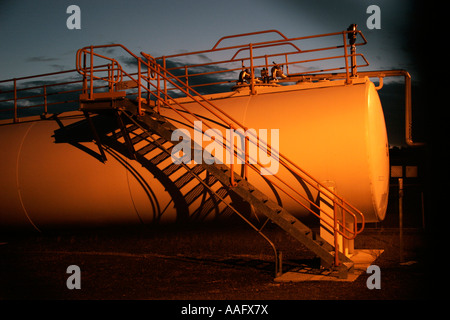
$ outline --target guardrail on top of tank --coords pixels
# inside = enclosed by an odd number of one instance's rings
[[[204,88],[208,86],[218,86],[236,82],[237,78],[236,73],[245,69],[245,64],[249,64],[251,77],[250,84],[251,92],[254,93],[255,77],[255,70],[259,68],[268,71],[270,66],[269,59],[284,59],[275,64],[286,67],[287,82],[290,77],[304,76],[318,73],[344,71],[347,83],[351,83],[351,77],[356,76],[358,67],[364,67],[370,65],[364,55],[356,52],[356,46],[366,45],[367,41],[361,31],[356,29],[356,25],[351,25],[346,31],[301,37],[289,38],[277,30],[268,30],[222,37],[211,49],[199,51],[163,56],[154,59],[164,68],[180,79],[183,78],[185,83],[191,88]],[[281,39],[270,40],[227,46],[220,46],[225,40],[272,34],[280,35]],[[308,41],[313,41],[318,38],[325,43],[335,42],[331,45],[303,49],[303,45],[308,46]],[[185,60],[195,56],[206,62],[189,64],[185,61],[176,61],[181,58]],[[195,80],[199,78],[209,77],[215,81],[211,83]],[[312,54],[316,54],[330,53],[321,57],[308,58]],[[224,78],[226,73],[228,78],[218,82],[216,77],[210,77],[215,75]],[[329,63],[326,67],[317,67],[316,62]],[[222,60],[213,59],[219,52],[222,56]],[[290,72],[289,67],[301,69],[297,72]],[[266,54],[258,54],[257,50],[264,50]],[[363,61],[359,65],[357,62],[359,57]],[[223,59],[225,54],[228,54],[229,59]],[[287,52],[285,47],[293,49]],[[240,56],[247,51],[248,55]],[[342,54],[337,52],[343,49]],[[267,51],[273,49],[268,55]],[[361,38],[361,42],[356,41]]]

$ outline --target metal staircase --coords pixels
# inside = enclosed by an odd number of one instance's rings
[[[359,30],[349,30],[330,34],[290,39],[274,30],[221,38],[210,50],[156,58],[142,52],[139,57],[121,44],[84,47],[76,52],[76,72],[82,75],[82,88],[70,92],[81,91],[78,102],[79,108],[85,115],[100,153],[100,159],[106,162],[110,149],[122,150],[129,158],[137,161],[146,168],[157,168],[158,178],[170,182],[172,195],[177,211],[177,219],[202,219],[213,212],[217,215],[230,214],[238,215],[269,243],[275,253],[275,275],[282,273],[281,255],[273,243],[262,231],[267,221],[272,221],[320,258],[324,267],[334,270],[341,277],[352,271],[353,262],[342,252],[342,241],[354,239],[364,228],[364,217],[362,213],[283,154],[278,153],[279,167],[301,184],[293,185],[282,174],[264,175],[264,180],[276,191],[319,219],[322,226],[331,238],[326,240],[285,209],[280,202],[271,198],[256,187],[249,177],[248,171],[261,173],[262,163],[249,162],[248,151],[249,144],[272,151],[272,147],[258,136],[246,136],[244,147],[225,150],[236,157],[243,154],[241,172],[232,164],[176,164],[170,159],[174,143],[171,139],[173,131],[177,129],[176,122],[163,116],[167,110],[181,118],[192,128],[194,121],[201,120],[197,110],[202,110],[212,122],[224,128],[247,130],[246,127],[196,90],[204,90],[206,85],[233,85],[229,79],[209,84],[198,84],[194,77],[217,75],[222,76],[227,72],[235,73],[250,65],[250,74],[255,75],[256,68],[269,68],[268,59],[284,58],[286,67],[339,60],[344,62],[344,66],[326,68],[299,73],[291,73],[287,70],[287,78],[269,85],[278,87],[280,82],[299,81],[306,79],[345,79],[346,84],[351,85],[358,67],[368,65],[364,57],[355,53],[354,47],[367,43]],[[187,58],[194,54],[202,55],[222,53],[228,50],[234,51],[232,58],[214,62],[169,66],[168,58]],[[341,45],[311,49],[300,49],[299,41],[331,36],[343,40]],[[274,33],[282,39],[223,47],[223,40]],[[95,119],[97,114],[111,114],[116,120],[115,130],[100,134]],[[257,226],[236,206],[236,202],[247,203],[260,215],[268,218],[261,226]],[[126,52],[137,72],[126,71],[117,60],[100,53],[120,51]],[[16,88],[18,79],[13,79],[13,90],[5,91],[15,97],[2,100],[14,104],[14,122],[19,122],[18,107],[20,89]],[[36,106],[44,108],[44,118],[48,107],[58,103],[48,101],[49,91],[49,86],[43,86],[43,95],[32,95],[36,98],[44,98],[44,103]],[[333,51],[344,50],[343,54],[312,59],[307,54]],[[287,47],[293,51],[267,54],[258,54],[262,49]],[[257,83],[254,75],[247,85],[249,94],[257,94]],[[374,77],[395,76],[404,74],[391,74],[381,71],[368,75]],[[317,199],[312,199],[301,192],[300,188],[317,194]],[[306,55],[306,59],[296,61],[292,57]],[[357,36],[364,42],[346,41]],[[357,66],[356,59],[362,59],[365,64]],[[194,145],[191,154],[196,150],[203,147]],[[219,68],[223,63],[227,68]]]
[[[321,259],[323,267],[334,270],[341,277],[346,277],[347,272],[352,271],[353,262],[340,251],[336,260],[333,246],[328,243],[312,230],[238,174],[234,172],[234,180],[237,184],[231,185],[231,172],[229,166],[222,164],[214,164],[210,165],[203,163],[190,166],[183,164],[174,164],[170,159],[174,144],[171,140],[172,132],[177,128],[147,105],[142,103],[141,107],[144,111],[142,115],[137,115],[137,104],[129,99],[123,99],[117,106],[118,110],[116,114],[119,120],[120,132],[114,138],[112,133],[106,141],[99,142],[99,148],[103,149],[103,144],[110,146],[120,138],[123,138],[123,144],[129,152],[129,157],[135,159],[145,167],[150,165],[157,166],[165,162],[161,169],[165,176],[169,178],[178,171],[182,170],[184,173],[173,180],[176,189],[180,190],[195,178],[200,182],[181,197],[185,200],[185,205],[177,208],[178,217],[184,217],[189,220],[198,219],[209,214],[212,210],[216,210],[219,201],[226,205],[218,215],[236,213],[262,235],[262,229],[255,226],[242,214],[235,209],[226,197],[230,195],[237,196],[243,201],[252,205],[257,212],[265,216],[280,227],[313,252]],[[274,249],[276,260],[275,274],[280,275],[282,271],[281,257],[272,242],[264,236]],[[204,193],[208,193],[209,197],[200,208],[189,210],[189,206]],[[96,104],[90,101],[87,106],[82,102],[82,110],[88,113],[94,113],[105,108],[96,109]],[[148,159],[144,156],[157,148],[162,152]],[[143,140],[148,141],[147,145],[136,150],[135,145]],[[201,173],[207,171],[207,178],[201,177]],[[98,136],[93,125],[94,136]],[[218,189],[213,186],[218,183]]]
[[[200,119],[194,111],[168,94],[168,86],[183,93],[187,99],[208,113],[223,126],[233,129],[245,127],[196,91],[184,81],[172,74],[148,54],[142,53],[143,58],[135,55],[122,45],[107,45],[86,47],[77,51],[77,70],[83,77],[83,92],[80,96],[80,108],[89,120],[91,114],[111,110],[116,113],[123,142],[127,149],[130,157],[145,165],[149,163],[156,165],[170,158],[171,152],[174,145],[171,140],[172,134],[178,128],[161,114],[161,108],[170,109],[190,123]],[[302,206],[321,219],[334,238],[334,243],[329,243],[295,217],[285,209],[251,184],[246,175],[246,170],[252,169],[260,173],[261,163],[251,164],[248,160],[248,144],[252,143],[261,148],[261,139],[257,136],[246,139],[244,166],[244,176],[238,175],[233,165],[203,163],[192,166],[184,164],[167,164],[162,170],[168,178],[183,166],[186,173],[173,182],[179,190],[192,179],[197,179],[200,184],[184,196],[186,208],[207,191],[210,196],[210,204],[221,201],[230,210],[239,215],[270,243],[276,256],[276,275],[281,273],[281,258],[272,242],[262,233],[262,229],[255,226],[226,200],[226,196],[238,197],[242,201],[251,205],[258,214],[265,216],[321,258],[323,267],[335,270],[339,276],[344,277],[353,267],[352,261],[338,249],[338,238],[353,239],[363,228],[357,229],[358,222],[363,224],[364,218],[360,212],[281,154],[279,155],[280,165],[313,188],[317,190],[332,211],[332,216],[324,217],[330,210],[325,210],[299,192],[278,176],[265,177],[272,185],[292,198]],[[102,49],[111,47],[120,47],[137,60],[138,74],[130,74],[123,70],[119,63],[115,60],[94,52],[94,49]],[[107,81],[109,91],[105,92],[94,92],[94,81]],[[149,159],[145,158],[145,154],[158,147],[162,152],[160,156]],[[90,125],[97,144],[103,157],[102,143],[95,131],[95,125]],[[134,144],[145,139],[149,144],[137,150]],[[94,58],[108,63],[98,68],[94,64]],[[133,98],[127,98],[128,90],[132,90],[134,94]],[[208,175],[207,180],[199,175],[205,170]],[[191,155],[196,150],[203,148],[194,144]],[[212,187],[217,181],[221,185],[218,190]],[[239,150],[227,150],[237,156]],[[136,128],[140,128],[140,133],[132,133]],[[264,141],[268,149],[273,148]],[[129,125],[125,125],[125,118]]]

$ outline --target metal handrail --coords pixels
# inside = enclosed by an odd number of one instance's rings
[[[276,33],[280,35],[283,39],[288,40],[288,38],[283,34],[280,31],[276,30],[272,29],[274,30],[270,30],[260,31],[248,33],[233,35],[225,36],[219,39],[216,43],[211,50],[213,50],[217,49],[218,46],[223,40],[228,39],[234,38],[251,36],[255,35],[272,33]]]
[[[211,102],[203,97],[185,82],[175,76],[158,64],[153,57],[143,54],[147,62],[133,54],[130,54],[137,59],[138,67],[138,74],[137,78],[126,72],[118,65],[117,69],[122,73],[121,78],[127,77],[135,81],[138,87],[138,113],[142,114],[142,90],[155,98],[160,103],[171,109],[191,123],[195,121],[188,118],[188,114],[195,119],[200,120],[194,113],[176,100],[168,95],[166,90],[168,84],[179,90],[217,118],[230,129],[241,128],[245,130],[248,129]],[[319,218],[333,230],[336,244],[338,234],[347,239],[352,240],[364,229],[364,217],[361,212],[318,181],[281,153],[278,153],[281,165],[293,174],[301,177],[309,186],[322,194],[324,189],[333,203],[334,213],[332,217],[313,202],[300,193],[293,187],[276,175],[271,178],[265,177],[276,187]],[[93,66],[80,68],[81,54],[90,54],[93,60],[93,49],[115,46],[123,47],[127,52],[132,53],[122,45],[106,45],[102,46],[90,46],[77,51],[77,70],[85,76],[89,76],[92,82],[94,70]],[[339,208],[342,212],[343,219],[347,216],[352,220],[353,229],[349,229],[344,221],[338,221],[336,212]],[[150,77],[143,76],[141,70],[142,66],[146,66],[149,73],[153,73],[158,79],[156,85],[150,81]],[[267,148],[273,150],[269,144],[263,141],[256,135],[252,141],[247,137],[246,144],[251,142],[259,146],[262,141]],[[259,168],[249,162],[248,151],[245,151],[244,166],[249,167],[258,172]],[[332,224],[328,222],[316,212],[321,212],[333,220]],[[165,82],[164,88],[160,88],[160,80]],[[315,211],[302,202],[303,201],[314,207]],[[238,156],[236,150],[227,150]],[[359,217],[361,224],[361,229],[357,227]],[[232,175],[230,183],[234,186],[234,179]],[[115,80],[110,78],[107,82],[111,83]],[[232,174],[235,169],[230,164]],[[257,166],[264,167],[259,162]],[[155,87],[155,91],[149,89]],[[348,76],[348,65],[346,69]]]
[[[11,107],[4,107],[0,108],[0,114],[11,112],[13,113],[12,118],[13,123],[19,122],[21,117],[18,111],[44,108],[40,114],[44,115],[48,113],[48,107],[53,106],[60,106],[79,102],[78,96],[76,99],[69,99],[65,94],[72,93],[81,93],[83,89],[83,79],[73,80],[68,81],[67,77],[62,82],[48,83],[41,85],[25,86],[19,83],[26,80],[44,82],[51,77],[61,75],[67,75],[69,78],[80,77],[76,69],[60,71],[29,76],[8,79],[0,81],[0,85],[6,86],[7,90],[0,90],[0,97],[7,96],[0,100],[0,104],[8,105],[12,103]],[[29,104],[21,106],[19,101],[27,101],[34,100]],[[106,86],[93,86],[96,90],[108,88]],[[19,93],[25,93],[33,91],[33,94],[21,95]],[[100,65],[95,68],[102,68],[107,67],[107,65]],[[73,89],[67,90],[68,85],[73,86]],[[63,86],[65,90],[56,89],[56,88]],[[48,88],[55,88],[55,90],[49,92]],[[50,102],[48,97],[52,97],[54,101]],[[7,97],[12,95],[12,97]]]
[[[257,228],[254,224],[235,208],[229,203],[225,199],[225,198],[215,191],[211,189],[209,185],[195,172],[191,172],[194,176],[204,187],[208,189],[222,202],[252,228],[264,239],[268,242],[272,249],[274,253],[275,259],[275,276],[279,276],[282,270],[281,269],[280,257],[276,247],[274,243],[262,232],[262,228]],[[171,152],[165,147],[156,139],[150,135],[148,136],[151,140],[151,141],[144,137],[146,141],[157,145],[162,151],[171,156]],[[127,113],[124,113],[127,118],[135,125],[145,132],[145,128],[134,119]],[[190,169],[186,164],[182,163],[181,164],[188,172]]]
[[[299,171],[310,179],[314,181],[314,183],[308,182],[308,184],[319,192],[321,187],[334,196],[333,200],[334,205],[339,207],[353,218],[355,230],[348,229],[345,225],[345,221],[341,222],[337,222],[338,227],[342,227],[343,231],[337,229],[337,233],[341,234],[345,238],[349,240],[353,239],[363,230],[364,222],[364,216],[360,211],[338,196],[328,188],[323,185],[318,181],[286,157],[279,153],[280,160],[286,160],[286,162],[281,162],[290,172],[296,172],[289,164],[293,165]],[[271,183],[275,185],[286,194],[296,201],[312,213],[321,219],[324,223],[329,225],[333,230],[337,227],[330,224],[301,202],[295,198],[278,184],[271,179],[266,177]],[[211,101],[201,98],[203,100],[229,118],[235,125],[231,123],[227,123],[228,127],[232,129],[237,128],[242,128],[247,131],[247,128],[225,113],[224,111],[213,105]],[[335,221],[336,216],[331,217],[313,202],[306,198],[295,190],[292,186],[287,185],[289,189],[308,202],[317,209]],[[185,114],[180,113],[169,104],[166,105],[192,124],[194,123],[183,115]],[[177,105],[189,113],[198,120],[200,119],[183,106],[171,98]],[[241,158],[247,165],[256,171],[260,171],[248,162],[248,157],[246,154],[245,159]],[[257,141],[252,143],[256,144],[259,142],[266,144],[268,149],[272,147],[271,146],[256,136]],[[359,215],[361,222],[361,228],[357,230],[357,215]],[[278,176],[274,175],[280,182],[286,184]],[[201,104],[203,104],[186,92],[185,93]],[[202,97],[199,93],[191,89],[197,96]],[[181,86],[177,86],[177,89],[184,91]],[[207,107],[206,107],[207,110],[218,116]],[[354,235],[349,236],[345,233],[350,233]],[[171,84],[176,85],[173,81]]]
[[[238,61],[245,61],[250,60],[250,57],[240,59],[236,59],[237,54],[244,50],[252,51],[258,49],[285,45],[289,45],[295,48],[295,51],[284,53],[280,53],[264,56],[254,56],[253,60],[263,58],[285,56],[285,61],[279,64],[288,66],[292,65],[333,59],[331,57],[294,61],[288,61],[288,56],[338,49],[344,49],[344,55],[335,56],[334,59],[345,59],[345,67],[332,68],[324,70],[311,70],[305,73],[327,72],[345,69],[347,73],[347,84],[351,81],[351,77],[348,64],[348,59],[351,58],[353,64],[355,57],[362,57],[364,64],[353,66],[356,68],[368,66],[368,62],[362,54],[348,53],[348,49],[347,38],[348,34],[357,34],[362,41],[354,43],[354,47],[364,45],[368,42],[360,30],[351,31],[347,30],[346,31],[316,35],[292,38],[287,37],[277,30],[262,31],[223,37],[214,45],[212,49],[164,56],[156,58],[156,60],[162,60],[163,67],[169,71],[186,69],[186,73],[175,78],[185,78],[194,77],[201,74],[189,74],[189,68],[195,68],[201,66],[210,65],[225,64]],[[203,55],[228,50],[236,50],[231,59],[213,62],[206,64],[199,64],[189,65],[171,68],[166,68],[166,60],[171,59],[196,55]],[[222,40],[263,34],[276,33],[280,35],[282,39],[266,41],[223,47],[217,47]],[[300,49],[294,42],[318,38],[335,37],[342,36],[344,41],[342,45],[331,46],[309,49]],[[269,67],[267,60],[265,65],[252,66],[251,74],[255,75],[254,68]],[[239,69],[226,68],[231,72]],[[229,83],[229,81],[223,81],[222,84]]]

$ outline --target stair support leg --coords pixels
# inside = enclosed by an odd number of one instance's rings
[[[280,250],[276,255],[276,262],[275,269],[276,267],[275,274],[275,278],[276,278],[282,275],[283,271],[282,262],[282,253]]]
[[[97,144],[101,157],[102,162],[105,163],[107,159],[99,136],[96,130],[88,111],[83,111],[84,114],[86,118],[87,119],[91,129],[96,145]]]
[[[115,113],[117,121],[118,124],[125,141],[125,144],[128,150],[130,158],[134,160],[136,160],[136,155],[135,150],[130,137],[129,133],[124,124],[123,120],[121,116],[121,112],[120,111],[116,111]]]

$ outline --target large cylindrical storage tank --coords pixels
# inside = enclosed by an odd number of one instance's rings
[[[71,124],[86,123],[84,116],[78,112],[60,115],[57,120],[38,120],[0,126],[0,144],[2,151],[0,171],[1,178],[0,207],[0,227],[29,228],[40,230],[64,227],[99,227],[107,225],[122,225],[152,222],[161,210],[171,199],[162,185],[136,161],[132,161],[117,153],[107,153],[107,162],[100,162],[98,148],[94,143],[68,137],[59,142],[56,134]],[[173,217],[165,215],[163,219],[171,222]],[[85,126],[84,130],[90,129]]]
[[[177,220],[177,209],[173,204],[173,195],[166,188],[161,179],[142,167],[139,163],[111,150],[106,163],[99,162],[97,146],[91,141],[70,140],[57,141],[55,134],[61,128],[84,120],[81,115],[62,114],[55,120],[34,121],[0,126],[0,147],[3,153],[0,163],[1,184],[0,203],[0,227],[28,227],[38,229],[66,226],[99,226],[107,224],[126,224],[149,223],[153,221],[169,222]],[[383,220],[387,205],[389,164],[387,137],[382,109],[374,84],[365,78],[348,85],[340,81],[308,83],[276,88],[257,88],[257,94],[251,95],[245,90],[228,94],[220,94],[214,103],[248,127],[256,129],[279,129],[279,151],[327,186],[333,186],[338,194],[364,213],[366,222]],[[282,196],[282,204],[294,214],[303,215],[306,211]],[[249,181],[272,197],[271,190],[261,178],[249,176]],[[179,117],[172,111],[163,107],[160,112],[172,119]],[[201,115],[205,113],[197,106],[191,103],[192,111]],[[180,118],[176,125],[183,127],[183,122]],[[292,182],[301,188],[298,181]]]
[[[279,129],[279,153],[285,156],[311,175],[324,186],[329,187],[363,213],[367,223],[383,220],[386,212],[389,187],[389,156],[387,135],[383,111],[375,85],[367,78],[353,79],[352,84],[346,84],[344,80],[334,81],[305,82],[289,86],[255,86],[256,94],[250,96],[248,85],[234,93],[224,94],[222,100],[211,96],[213,103],[247,128],[254,129],[259,133],[261,129]],[[208,127],[221,129],[225,144],[226,129],[215,122],[216,117],[207,112],[196,103],[190,102],[182,105],[201,117],[203,130]],[[278,174],[290,183],[294,188],[301,189],[305,196],[317,204],[317,191],[304,185],[289,173],[283,173],[281,166]],[[290,212],[299,215],[309,212],[289,197],[279,193],[277,198],[282,200],[282,205]],[[192,126],[180,114],[163,107],[161,113],[168,118],[174,119],[177,126],[190,129],[193,138]],[[277,197],[258,174],[249,175],[249,181],[276,201]],[[266,142],[273,145],[269,134]],[[202,142],[204,147],[211,142]]]

